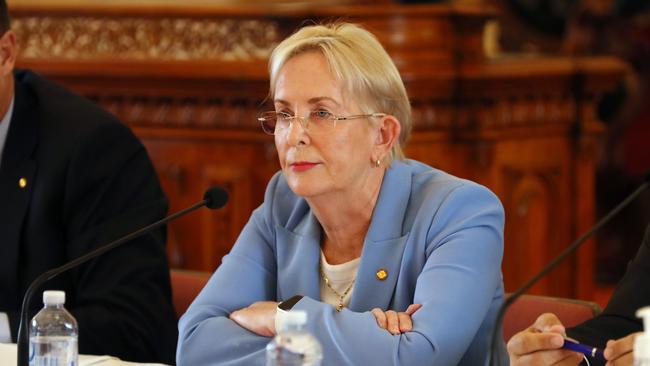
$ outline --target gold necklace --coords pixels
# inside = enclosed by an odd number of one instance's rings
[[[320,271],[323,279],[327,287],[338,297],[339,297],[339,302],[337,306],[335,307],[337,312],[340,312],[344,306],[343,303],[344,298],[345,298],[352,288],[354,284],[356,279],[353,279],[351,283],[345,290],[342,294],[335,290],[330,283],[330,281],[326,275],[324,271],[322,266],[321,265]]]

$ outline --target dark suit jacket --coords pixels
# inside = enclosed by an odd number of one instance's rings
[[[642,307],[650,305],[650,226],[648,226],[642,243],[635,258],[630,264],[625,275],[618,285],[604,311],[599,315],[573,328],[567,330],[567,334],[583,343],[602,348],[606,345],[607,340],[621,338],[631,333],[643,331],[643,325],[641,320],[635,316],[636,311]],[[591,365],[603,365],[595,361]]]
[[[15,98],[13,114],[0,167],[0,311],[8,313],[14,340],[16,336],[22,297],[31,281],[42,272],[60,265],[133,230],[163,217],[167,209],[167,202],[146,151],[130,130],[111,115],[90,102],[30,72],[20,71],[15,73]],[[66,306],[77,319],[79,326],[79,352],[89,354],[110,354],[126,360],[173,363],[177,334],[176,321],[172,306],[169,272],[165,252],[165,228],[139,238],[46,283],[43,289],[57,289],[66,291]],[[39,291],[31,306],[30,317],[42,307]],[[27,183],[23,189],[18,182],[22,177]]]

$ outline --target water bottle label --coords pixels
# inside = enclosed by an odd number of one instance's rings
[[[35,336],[30,338],[29,363],[30,366],[77,366],[78,353],[77,337],[59,336]]]

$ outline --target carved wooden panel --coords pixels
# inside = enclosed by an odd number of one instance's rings
[[[563,208],[556,199],[558,195],[556,189],[559,185],[557,170],[532,172],[510,168],[504,168],[505,185],[506,195],[503,199],[503,203],[509,213],[507,225],[517,227],[516,231],[510,231],[506,241],[514,243],[526,243],[526,245],[511,245],[506,247],[504,261],[508,264],[504,273],[504,280],[511,284],[521,284],[535,275],[546,264],[547,259],[554,256],[550,243],[558,240],[554,227],[557,223],[554,214]],[[535,293],[551,293],[551,286],[554,282],[548,277],[541,280],[530,292]]]
[[[19,66],[33,68],[106,107],[134,129],[148,149],[170,200],[170,211],[177,211],[201,199],[204,189],[213,184],[224,185],[232,197],[224,210],[198,212],[170,224],[168,249],[173,267],[212,271],[229,249],[254,208],[262,202],[266,182],[279,167],[272,138],[261,133],[254,117],[263,108],[268,87],[266,57],[276,43],[308,20],[341,19],[362,23],[374,32],[398,65],[412,102],[414,129],[406,150],[408,156],[490,187],[501,199],[506,210],[504,274],[506,290],[513,291],[593,222],[593,166],[600,125],[593,112],[598,96],[617,81],[625,68],[613,59],[532,58],[486,59],[481,47],[482,27],[493,11],[474,5],[403,5],[318,7],[302,4],[287,8],[270,5],[244,6],[145,7],[134,3],[116,8],[78,5],[60,9],[35,6],[13,6],[14,24],[21,48]],[[593,249],[587,247],[533,289],[535,293],[591,298]]]
[[[217,267],[221,258],[229,249],[247,221],[251,211],[261,203],[267,181],[277,168],[276,157],[267,153],[272,142],[261,132],[254,132],[260,139],[260,143],[252,144],[243,137],[238,138],[216,133],[206,134],[189,129],[174,131],[137,128],[136,132],[145,143],[159,173],[163,187],[170,198],[170,211],[177,211],[201,199],[205,190],[212,186],[222,186],[229,192],[229,202],[223,209],[215,210],[203,209],[196,213],[184,217],[169,225],[170,241],[168,246],[172,267],[187,268],[211,271]]]
[[[74,60],[117,59],[203,60],[207,59],[227,61],[260,59],[265,60],[278,39],[278,24],[269,20],[199,19],[184,17],[169,17],[153,18],[144,16],[112,18],[97,16],[29,16],[15,19],[12,26],[21,41],[21,53],[24,58],[54,58]]]

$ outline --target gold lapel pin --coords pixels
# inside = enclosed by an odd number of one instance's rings
[[[376,278],[381,281],[385,280],[388,276],[388,272],[386,269],[382,268],[380,268],[376,273]]]
[[[24,189],[27,185],[27,179],[23,177],[20,178],[18,183],[19,187]]]

